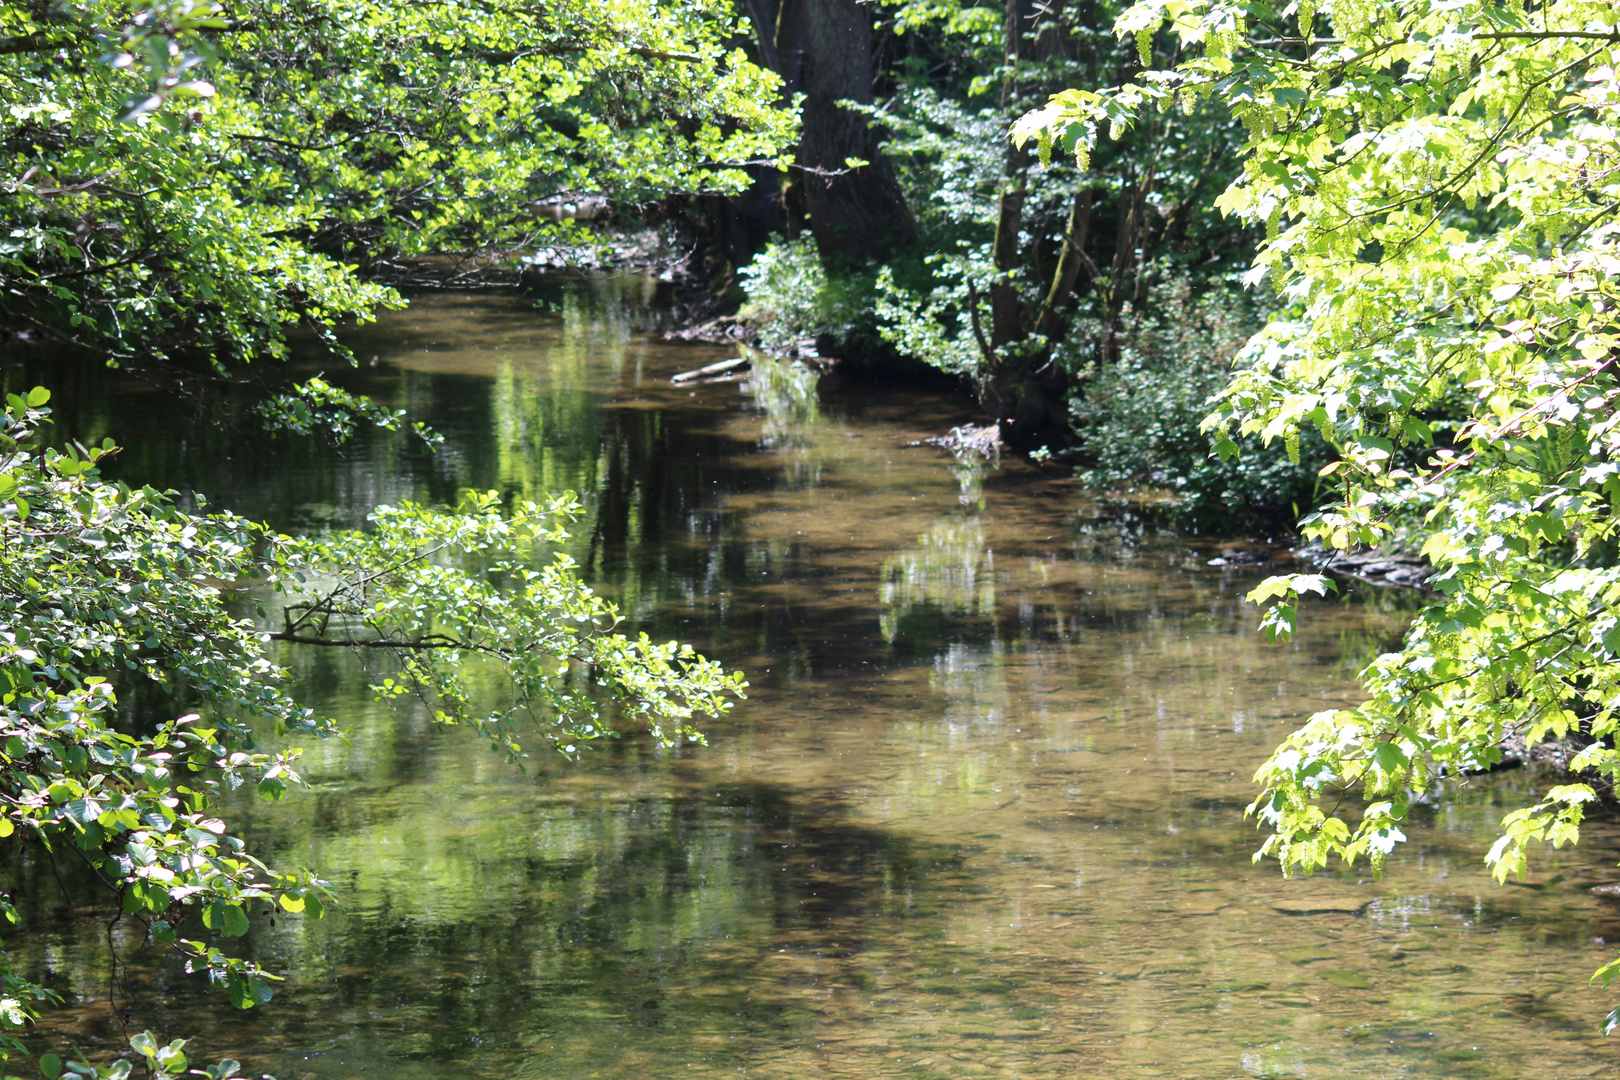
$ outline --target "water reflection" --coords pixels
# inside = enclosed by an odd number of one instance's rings
[[[1355,663],[1386,644],[1403,616],[1368,603],[1321,603],[1290,646],[1265,645],[1238,599],[1259,573],[1210,569],[1174,542],[1088,525],[1070,482],[954,456],[921,441],[972,418],[947,399],[814,385],[799,368],[761,364],[747,382],[675,387],[668,376],[732,355],[725,349],[663,346],[638,333],[634,306],[604,289],[564,295],[549,315],[514,297],[435,297],[358,335],[357,388],[412,408],[446,434],[446,453],[432,458],[387,435],[339,451],[204,432],[179,446],[159,428],[116,430],[134,448],[127,472],[210,492],[240,511],[298,527],[357,522],[377,500],[450,498],[463,485],[527,495],[571,485],[587,497],[573,553],[642,626],[692,640],[750,673],[752,697],[700,750],[662,751],[634,737],[606,745],[580,765],[536,758],[527,775],[419,714],[379,711],[347,656],[285,654],[297,680],[354,732],[309,751],[311,791],[272,808],[244,800],[234,809],[271,858],[322,867],[345,899],[327,921],[282,920],[242,944],[291,981],[268,1009],[230,1016],[189,977],[113,930],[128,967],[115,983],[105,944],[111,911],[67,909],[37,858],[10,868],[24,905],[26,962],[79,999],[53,1028],[85,1045],[116,1043],[123,1021],[187,1034],[285,1080],[359,1075],[533,1077],[755,1076],[1492,1077],[1590,1074],[1609,1066],[1594,1023],[1608,1005],[1584,981],[1620,933],[1620,908],[1594,896],[1620,834],[1597,822],[1582,851],[1551,853],[1529,886],[1496,888],[1482,872],[1480,835],[1541,777],[1525,772],[1460,786],[1420,811],[1411,848],[1380,884],[1341,874],[1288,883],[1247,859],[1258,838],[1241,817],[1254,764],[1296,718],[1350,698]],[[138,424],[143,416],[93,397],[74,401],[74,424]]]
[[[820,376],[805,364],[773,357],[753,349],[742,349],[742,354],[751,362],[747,380],[739,387],[751,406],[765,415],[760,438],[761,448],[770,449],[787,446],[809,447],[812,443],[811,432],[821,419],[818,391]],[[806,481],[814,483],[813,476]]]
[[[942,519],[918,540],[917,546],[888,558],[882,565],[879,601],[883,609],[878,621],[884,638],[892,644],[898,637],[939,637],[942,623],[977,615],[990,616],[997,609],[993,552],[987,548],[983,523],[978,517],[950,517]]]

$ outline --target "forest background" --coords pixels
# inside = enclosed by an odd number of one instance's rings
[[[1501,875],[1522,872],[1535,843],[1573,841],[1585,808],[1613,789],[1615,709],[1620,707],[1620,574],[1615,564],[1618,225],[1616,15],[1605,3],[1105,3],[795,0],[648,6],[589,0],[540,7],[173,1],[147,6],[91,1],[0,6],[0,95],[4,100],[0,319],[9,333],[70,341],[194,398],[243,381],[261,383],[266,421],[299,431],[409,422],[320,379],[290,386],[273,367],[293,326],[315,332],[341,357],[340,325],[403,302],[391,280],[449,255],[494,264],[550,241],[586,238],[542,209],[604,198],[622,218],[676,225],[701,241],[690,271],[716,303],[739,302],[767,345],[837,356],[874,377],[912,378],[920,363],[963,381],[1009,447],[1082,472],[1102,495],[1158,494],[1176,525],[1218,533],[1298,526],[1328,554],[1383,546],[1425,556],[1434,595],[1402,645],[1366,670],[1367,704],[1314,717],[1260,772],[1267,852],[1292,869],[1389,855],[1411,802],[1443,776],[1492,766],[1505,739],[1574,741],[1573,780],[1509,815],[1490,860]],[[534,550],[567,507],[412,511],[367,533],[313,545],[100,481],[95,448],[40,445],[44,391],[10,397],[5,468],[5,841],[66,844],[86,854],[123,898],[247,1007],[269,996],[266,976],[173,929],[190,912],[218,937],[243,933],[247,900],[272,896],[289,911],[320,902],[318,878],[256,866],[208,812],[209,785],[251,782],[276,798],[294,776],[291,761],[259,759],[232,709],[319,733],[321,723],[278,696],[257,647],[264,627],[227,611],[225,583],[257,574],[295,594],[286,636],[340,627],[361,647],[399,647],[407,683],[454,713],[458,652],[500,653],[472,612],[440,644],[447,668],[412,660],[471,588],[559,655],[605,648],[621,703],[673,739],[739,687],[709,663],[613,634],[614,613],[590,606],[566,567],[533,568]],[[131,737],[102,724],[118,668],[163,683],[209,671],[189,688],[224,719],[204,730],[166,719]],[[575,687],[534,670],[546,735],[569,749],[607,722]],[[463,579],[406,612],[388,576],[449,547],[464,553]],[[1303,594],[1336,588],[1319,573],[1278,577],[1255,591],[1273,635],[1291,633]],[[0,1022],[17,1031],[49,993],[10,974]],[[133,580],[153,593],[185,583],[180,618],[108,596]],[[70,618],[43,630],[42,596],[83,584]],[[288,568],[316,567],[344,585],[309,595]],[[519,754],[511,716],[489,716],[479,729]],[[202,623],[229,646],[200,659],[186,643]],[[156,1043],[137,1048],[156,1070],[184,1067]]]

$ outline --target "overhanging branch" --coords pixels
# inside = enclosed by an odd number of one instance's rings
[[[273,632],[268,635],[269,640],[325,647],[380,648],[408,650],[441,650],[462,649],[499,655],[500,651],[474,643],[435,635],[414,639],[390,639],[332,638],[308,636],[284,632]]]

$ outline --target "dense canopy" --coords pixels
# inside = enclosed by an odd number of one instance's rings
[[[0,210],[9,226],[0,242],[0,321],[72,338],[125,365],[200,354],[224,365],[282,354],[287,326],[300,323],[325,333],[337,320],[400,303],[397,293],[371,279],[391,260],[520,245],[547,227],[537,202],[592,192],[632,205],[680,192],[735,191],[745,180],[741,162],[777,159],[792,136],[793,116],[776,105],[778,80],[729,47],[735,21],[722,3],[631,3],[614,0],[398,4],[260,0],[224,7],[210,0],[14,2],[0,4]]]

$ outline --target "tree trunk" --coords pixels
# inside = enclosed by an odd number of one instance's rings
[[[790,65],[789,46],[801,45],[798,87],[804,94],[803,126],[798,157],[810,225],[824,263],[858,264],[886,258],[916,240],[917,230],[892,168],[878,151],[879,136],[866,115],[837,105],[841,99],[868,106],[873,102],[872,27],[867,7],[855,0],[784,0],[778,19],[776,41],[784,72]],[[853,168],[850,158],[867,163]]]
[[[787,221],[790,233],[805,213],[823,261],[832,264],[884,259],[916,240],[916,227],[891,166],[878,151],[879,138],[865,115],[836,105],[842,99],[869,105],[873,100],[872,26],[868,8],[857,0],[742,0],[754,30],[756,59],[782,77],[785,99],[802,91],[804,98],[797,176],[784,193],[775,174],[760,177],[747,195],[726,199],[727,212],[746,221],[733,222],[732,232],[743,234],[756,246],[734,252],[744,262],[764,241],[765,233]],[[855,169],[847,164],[849,158],[868,163]]]
[[[1037,318],[1036,332],[1047,336],[1043,345],[1032,342],[1017,278],[1025,257],[1022,243],[1028,172],[1034,162],[1030,154],[1008,142],[1005,154],[993,255],[997,276],[990,286],[991,335],[979,343],[985,354],[986,374],[979,384],[980,405],[997,421],[1003,441],[1017,449],[1032,450],[1061,435],[1067,428],[1067,404],[1060,376],[1051,366],[1052,347],[1063,326],[1053,307],[1073,285],[1078,269],[1066,242],[1053,288]],[[1002,85],[1002,111],[1010,111],[1017,97],[1020,62],[1026,58],[1055,56],[1067,47],[1066,36],[1057,28],[1063,0],[1038,5],[1031,0],[1005,0],[1005,44],[1008,73]],[[1071,232],[1089,222],[1089,198],[1070,218]],[[1032,33],[1042,16],[1051,21],[1036,41]]]

